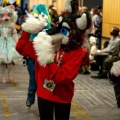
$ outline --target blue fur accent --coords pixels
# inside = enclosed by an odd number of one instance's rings
[[[43,4],[39,4],[41,5],[36,5],[38,6],[34,9],[38,9],[37,10],[39,13],[42,12],[48,16],[48,14],[46,6]]]

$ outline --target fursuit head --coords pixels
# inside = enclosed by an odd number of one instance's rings
[[[0,22],[2,26],[8,27],[12,27],[14,23],[15,24],[16,23],[18,16],[16,10],[15,12],[15,7],[12,5],[8,5],[10,6],[2,7],[0,9]]]
[[[66,6],[65,10],[59,17],[59,22],[57,26],[49,29],[45,31],[39,32],[37,36],[35,37],[33,42],[35,51],[36,51],[36,55],[38,56],[38,61],[40,65],[45,66],[50,60],[54,58],[55,52],[61,48],[61,46],[64,50],[65,51],[69,52],[71,50],[79,47],[82,46],[83,42],[83,39],[85,31],[91,26],[91,19],[88,13],[82,13],[80,16],[78,13],[79,5],[78,0],[66,0],[65,6]]]
[[[43,29],[47,26],[48,26],[50,19],[49,21],[50,17],[48,11],[45,5],[44,4],[41,4],[37,5],[37,6],[31,13],[25,12],[27,13],[27,17],[25,21],[22,25],[22,30],[23,30],[29,33],[34,34],[38,34],[39,31]]]
[[[0,28],[3,28],[4,30],[5,37],[3,38],[7,39],[7,34],[6,36],[7,30],[8,29],[12,29],[12,35],[14,38],[16,42],[18,39],[18,37],[16,29],[16,22],[18,18],[17,11],[15,11],[15,7],[12,5],[8,5],[10,6],[1,7],[0,10]]]

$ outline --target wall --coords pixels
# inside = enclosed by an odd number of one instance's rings
[[[89,11],[92,7],[96,7],[98,5],[102,6],[103,0],[83,0],[83,5],[88,7]]]
[[[120,29],[120,14],[119,16],[120,12],[119,14],[120,10],[120,0],[103,0],[103,16],[102,31],[102,36],[110,38],[110,31],[113,26],[119,27]]]
[[[120,14],[119,16],[120,12],[119,14],[120,8],[120,0],[80,0],[83,1],[83,5],[88,7],[90,10],[93,6],[94,7],[98,5],[101,5],[103,8],[103,17],[102,21],[103,19],[102,26],[102,35],[103,37],[107,37],[110,38],[110,34],[109,34],[112,27],[115,26],[119,27],[120,29]],[[46,4],[47,7],[52,4],[52,0],[29,0],[29,8],[32,9],[33,5],[38,4]],[[59,13],[64,10],[65,2],[65,0],[56,0],[56,2],[54,2],[55,7],[57,8],[58,12]]]
[[[101,5],[102,7],[102,1],[104,0],[79,0],[81,1],[81,5],[87,6],[89,10],[93,7],[98,6],[96,5]],[[39,4],[43,3],[41,4],[46,4],[47,6],[47,7],[52,4],[52,2],[53,0],[29,0],[29,6],[31,10],[33,6],[34,5]],[[65,4],[65,0],[55,0],[57,2],[54,2],[54,6],[57,8],[58,12],[59,13],[64,10]]]
[[[52,4],[52,0],[29,0],[29,8],[32,9],[33,5],[40,4],[45,4],[47,7]],[[60,12],[64,10],[64,6],[65,0],[56,0],[56,2],[54,2],[54,5],[57,9],[58,13],[62,13]]]

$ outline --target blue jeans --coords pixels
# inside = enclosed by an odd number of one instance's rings
[[[35,63],[34,59],[30,58],[28,58],[27,61],[27,67],[30,79],[29,80],[28,93],[28,98],[27,98],[32,106],[32,103],[33,105],[35,101],[35,97],[37,86],[35,80],[35,72],[34,63]]]

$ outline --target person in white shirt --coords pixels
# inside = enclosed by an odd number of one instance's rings
[[[109,74],[111,68],[113,64],[113,62],[115,62],[119,60],[120,45],[120,38],[119,33],[120,31],[118,27],[114,27],[112,28],[110,33],[112,37],[111,38],[109,42],[107,47],[102,50],[99,50],[99,52],[104,53],[109,53],[108,57],[104,60],[103,64],[104,72]]]

